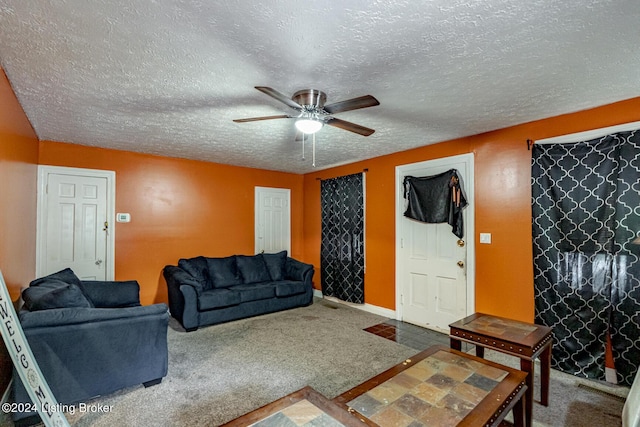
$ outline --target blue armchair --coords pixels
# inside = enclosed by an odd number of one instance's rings
[[[58,402],[62,404],[74,404],[139,384],[147,386],[158,384],[167,373],[168,365],[167,337],[168,309],[164,303],[141,307],[139,300],[139,284],[135,281],[108,282],[79,280],[69,268],[52,275],[33,281],[21,294],[25,304],[18,314],[23,330],[40,368]],[[14,368],[13,397],[17,403],[31,401],[17,373]],[[28,425],[40,421],[36,412],[22,412],[13,414],[15,425]]]

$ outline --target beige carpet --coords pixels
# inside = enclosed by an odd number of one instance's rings
[[[326,300],[317,300],[311,306],[204,328],[187,334],[172,320],[168,331],[169,371],[161,384],[146,389],[141,386],[96,399],[92,403],[111,408],[108,413],[67,413],[71,426],[216,426],[308,385],[327,397],[332,398],[409,357],[419,351],[363,331],[363,329],[386,320],[382,317]],[[619,426],[622,403],[619,399],[577,386],[580,380],[552,370],[550,407],[534,404],[535,426]],[[517,368],[517,359],[487,350],[487,358]],[[625,388],[611,388],[616,393],[624,396]]]

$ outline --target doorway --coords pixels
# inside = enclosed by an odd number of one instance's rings
[[[115,209],[115,172],[109,171],[50,166],[38,166],[37,222],[36,276],[41,277],[66,268],[71,268],[81,280],[114,280],[115,272],[115,231],[114,227]]]
[[[474,312],[475,302],[475,250],[474,227],[474,162],[473,153],[411,164],[396,167],[396,318],[409,323],[447,333],[449,324]],[[463,210],[464,234],[460,240],[454,235],[449,224],[426,224],[404,217],[406,208],[403,183],[405,176],[421,177],[437,175],[451,169],[457,170],[468,205]]]
[[[255,253],[275,253],[284,250],[291,256],[290,206],[290,189],[259,187],[255,187]]]

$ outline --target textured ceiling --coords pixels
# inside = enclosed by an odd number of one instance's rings
[[[340,118],[377,130],[369,138],[326,125],[317,135],[315,170],[640,96],[640,0],[435,0],[429,1],[313,0],[231,1],[141,0],[0,0],[0,61],[39,139],[65,142],[298,173],[313,171],[309,143],[306,161],[301,160],[301,143],[296,141],[292,118],[236,124],[231,119],[293,113],[290,108],[253,88],[267,85],[289,96],[299,89],[312,88],[325,91],[330,103],[371,93],[381,102],[379,106],[335,115]]]

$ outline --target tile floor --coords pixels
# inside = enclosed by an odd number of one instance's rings
[[[443,345],[448,347],[450,343],[448,335],[397,320],[390,319],[382,323],[363,329],[366,331],[382,337],[421,351],[434,345]],[[467,344],[463,343],[462,351],[468,351]]]

